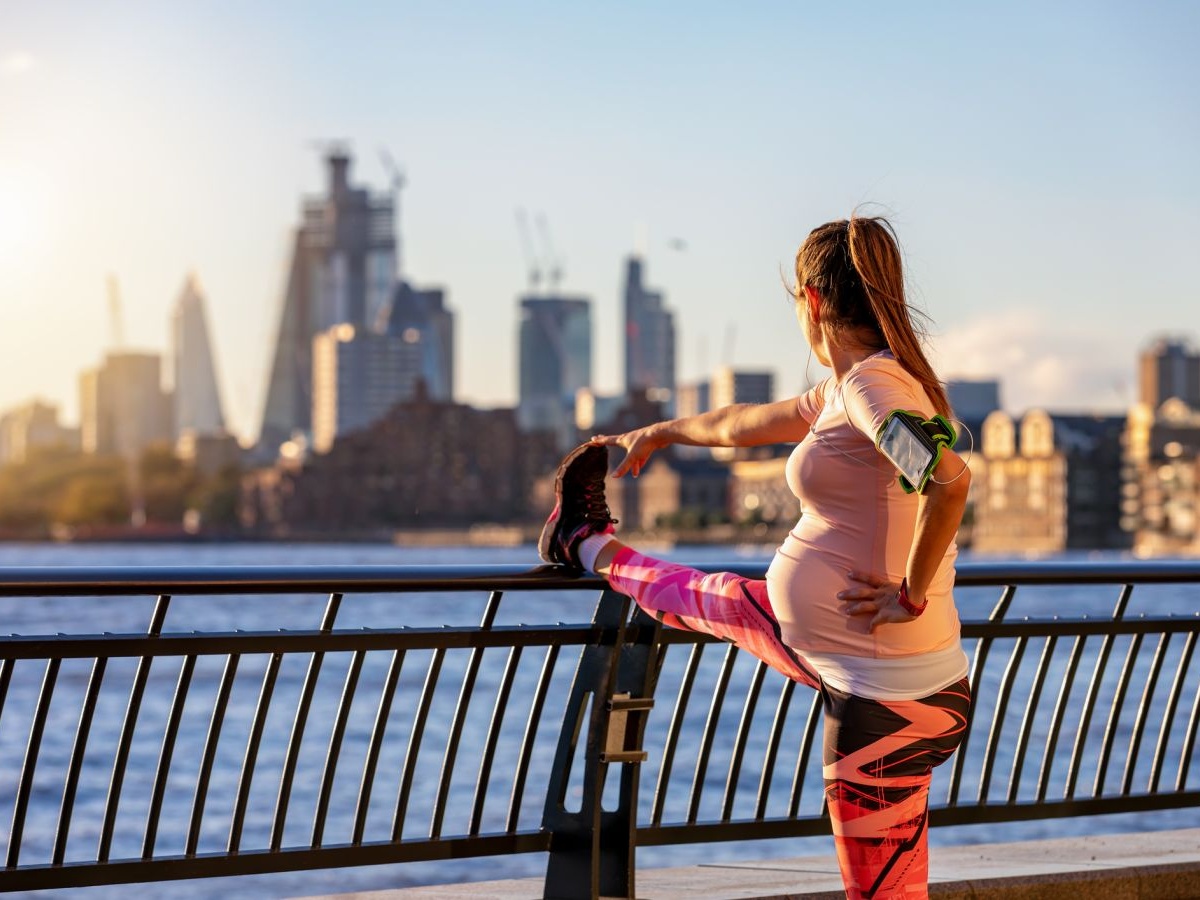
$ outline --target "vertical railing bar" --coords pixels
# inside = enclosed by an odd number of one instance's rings
[[[426,724],[446,652],[444,648],[438,648],[433,653],[412,727],[403,765],[402,774],[393,821],[391,840],[398,841],[402,839],[404,823]]]
[[[1110,709],[1102,739],[1101,751],[1093,787],[1093,796],[1098,797],[1103,795],[1108,766],[1111,758],[1111,753],[1129,685],[1143,639],[1143,634],[1136,634],[1131,639],[1119,677],[1117,686]]]
[[[14,659],[5,658],[0,660],[0,717],[2,715],[5,705],[15,661]]]
[[[695,769],[688,809],[687,824],[696,824],[705,779],[725,696],[738,653],[737,645],[729,644],[713,693],[704,729],[701,738]]]
[[[368,749],[364,763],[356,809],[352,845],[360,846],[364,836],[365,828],[378,760],[382,746],[398,681],[407,651],[397,648],[393,653],[381,692]]]
[[[147,860],[152,858],[156,840],[160,816],[175,744],[197,657],[193,655],[189,655],[184,658],[163,737],[150,805],[148,810],[142,857]]]
[[[550,682],[551,681],[559,652],[559,645],[555,644],[548,647],[531,705],[530,712],[515,768],[513,786],[510,799],[509,811],[506,821],[506,831],[513,832],[518,828],[522,800],[530,762]]]
[[[1113,642],[1113,634],[1105,634],[1102,640],[1091,680],[1088,686],[1079,726],[1078,726],[1064,792],[1064,799],[1073,799],[1084,748],[1103,674],[1106,669]],[[1121,619],[1128,604],[1133,585],[1125,584],[1121,590],[1112,617],[1112,622]]]
[[[97,657],[91,671],[76,730],[61,803],[55,842],[52,854],[52,865],[60,865],[64,862],[72,815],[86,747],[108,660],[104,657]]]
[[[1003,674],[986,745],[977,800],[978,805],[986,805],[988,801],[988,794],[1000,738],[1007,712],[1007,708],[1016,676],[1022,660],[1027,642],[1027,638],[1023,636],[1016,640],[1007,665]]]
[[[1034,683],[1024,711],[1011,773],[1007,802],[1011,805],[1016,803],[1018,796],[1022,771],[1028,744],[1050,661],[1053,655],[1057,640],[1057,636],[1049,636],[1043,646],[1043,650],[1034,677]]]
[[[947,804],[951,807],[957,805],[958,795],[960,790],[963,770],[967,756],[966,751],[974,728],[969,727],[951,761],[951,773]],[[977,692],[981,681],[982,673],[994,639],[990,637],[981,637],[976,644],[970,679],[970,683]],[[1015,596],[1016,585],[1005,585],[997,602],[988,618],[988,624],[996,624],[1002,621]]]
[[[340,757],[341,748],[350,711],[356,692],[359,679],[366,654],[366,650],[358,650],[352,656],[347,672],[326,755],[321,784],[314,816],[311,845],[315,849],[321,845],[337,767]]]
[[[1173,723],[1187,672],[1197,639],[1198,631],[1187,632],[1184,646],[1172,684],[1163,716],[1154,756],[1149,789],[1149,793],[1157,793],[1163,766],[1171,733],[1171,727]]]
[[[58,658],[47,659],[45,672],[29,734],[27,746],[14,805],[12,824],[10,829],[6,866],[11,869],[18,866],[25,821],[43,735],[48,714],[62,660]]]
[[[1199,681],[1184,736],[1184,744],[1181,752],[1180,763],[1176,783],[1176,792],[1183,792],[1186,786],[1192,754],[1196,739],[1197,729],[1200,724],[1200,683]]]
[[[757,661],[743,706],[740,722],[736,734],[730,760],[723,804],[721,821],[729,821],[732,814],[742,764],[754,715],[767,667],[763,661]]]
[[[1133,775],[1152,700],[1171,637],[1170,633],[1164,632],[1160,637],[1139,706],[1128,752],[1121,794],[1126,797],[1131,792]]]
[[[665,737],[661,763],[652,804],[651,823],[653,827],[661,826],[669,783],[673,768],[673,763],[683,723],[690,700],[695,679],[705,646],[696,642],[689,653],[678,691],[675,704]]]
[[[232,654],[227,657],[211,715],[197,779],[185,851],[186,856],[194,856],[197,851],[209,784],[225,715],[240,659],[240,654]]]
[[[139,659],[131,689],[111,775],[105,812],[96,861],[101,863],[108,862],[124,777],[139,712],[153,657],[144,656]],[[171,597],[161,594],[155,601],[147,636],[152,638],[160,636]]]
[[[1085,643],[1085,638],[1081,635],[1077,635],[1072,643],[1072,647],[1064,677],[1056,698],[1054,710],[1048,732],[1037,785],[1036,802],[1040,803],[1045,800],[1048,789],[1051,771],[1055,760],[1055,755],[1063,721]]]
[[[276,652],[271,654],[266,665],[240,773],[227,847],[227,853],[235,853],[239,851],[244,822],[261,740],[283,654]]]
[[[325,653],[319,650],[312,653],[293,720],[291,733],[281,773],[269,850],[276,852],[281,849],[294,777],[304,733],[313,697],[323,664]],[[329,596],[320,628],[321,635],[328,635],[332,629],[339,611],[343,595],[335,592]]]
[[[797,683],[790,679],[783,679],[780,694],[768,739],[756,802],[755,818],[760,819],[765,818],[770,788],[791,700]]]
[[[816,732],[823,704],[821,694],[815,691],[811,704],[800,749],[797,758],[788,810],[788,818],[796,818],[799,813],[799,807],[801,802],[805,776],[808,770],[808,764],[815,741]]]
[[[513,645],[510,650],[498,689],[493,713],[490,720],[480,764],[468,833],[471,836],[477,836],[481,829],[483,811],[500,732],[503,724],[511,692],[522,655],[522,647]]]
[[[443,762],[430,827],[430,839],[440,839],[445,811],[457,757],[458,746],[465,723],[484,651],[481,646],[472,649],[461,685],[443,755]],[[491,631],[502,597],[502,591],[492,591],[489,596],[479,628],[481,632]]]

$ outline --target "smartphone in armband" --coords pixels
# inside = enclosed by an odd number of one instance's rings
[[[953,444],[956,436],[953,428],[943,416],[936,415],[928,421],[916,414],[901,410],[895,410],[885,419],[878,432],[876,443],[878,448],[900,472],[900,484],[907,493],[922,492],[941,456],[943,447]]]

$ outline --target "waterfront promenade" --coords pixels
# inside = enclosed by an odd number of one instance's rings
[[[974,900],[981,897],[1002,900],[1080,900],[1085,897],[1112,900],[1186,900],[1200,897],[1200,828],[937,848],[931,852],[930,896],[942,900]],[[649,900],[783,900],[802,897],[817,900],[834,900],[844,897],[836,859],[831,855],[647,869],[637,873],[637,897]],[[329,895],[319,900],[530,900],[543,897],[543,880],[539,878],[520,879]]]

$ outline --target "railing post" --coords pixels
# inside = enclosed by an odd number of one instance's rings
[[[629,622],[630,598],[605,590],[599,600],[592,624],[607,633],[600,642],[583,648],[567,705],[546,799],[542,827],[550,833],[550,850],[544,893],[546,900],[635,896],[635,854],[640,763],[645,759],[641,744],[659,670],[659,623],[637,609]],[[583,757],[582,794],[577,811],[567,811],[567,793],[585,713],[588,717]],[[610,765],[621,767],[617,809],[605,811],[601,802]]]

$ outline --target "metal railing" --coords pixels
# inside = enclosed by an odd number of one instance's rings
[[[660,626],[594,578],[571,578],[554,569],[463,567],[0,569],[0,599],[39,627],[39,633],[0,638],[0,810],[12,809],[0,891],[548,852],[546,897],[633,895],[637,846],[827,834],[820,766],[818,700],[731,646]],[[978,701],[964,746],[934,777],[933,826],[1200,806],[1200,777],[1191,766],[1200,720],[1200,664],[1193,662],[1200,621],[1192,593],[1200,578],[1198,563],[963,564],[958,574],[960,606],[992,605],[989,615],[963,618]],[[410,627],[405,621],[458,620],[482,608],[478,624]],[[578,616],[580,591],[600,591],[590,618]],[[102,631],[142,616],[138,633]],[[1171,591],[1169,615],[1155,591]],[[733,569],[761,577],[762,565]]]

